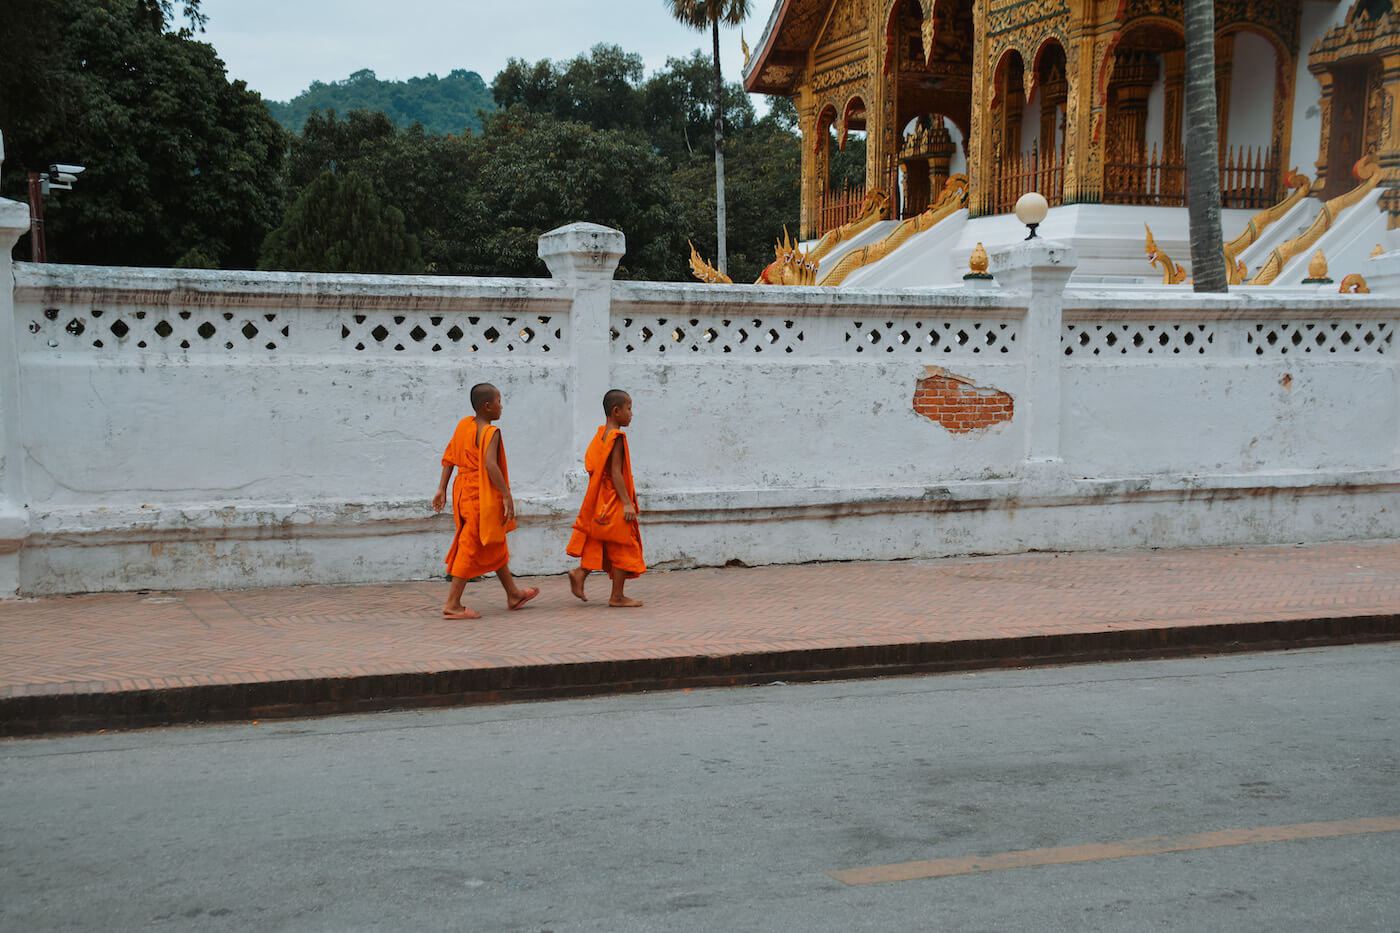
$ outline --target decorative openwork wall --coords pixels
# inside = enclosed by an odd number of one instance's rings
[[[331,276],[18,265],[0,329],[0,569],[7,593],[416,578],[438,575],[449,522],[428,508],[442,449],[476,381],[496,383],[506,399],[502,425],[522,522],[511,543],[513,567],[524,574],[564,570],[563,542],[583,487],[580,454],[601,419],[600,396],[615,385],[633,393],[632,451],[647,523],[648,559],[660,567],[1121,545],[1125,527],[1152,527],[1156,545],[1398,533],[1400,421],[1394,302],[1379,296],[1272,290],[1264,301],[1247,289],[1202,306],[1180,289],[1066,289],[1074,254],[1054,246],[1020,246],[992,258],[991,287],[880,291],[612,282],[621,234],[583,224],[547,249],[551,280]]]

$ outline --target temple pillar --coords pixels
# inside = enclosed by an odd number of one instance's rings
[[[974,38],[971,104],[967,152],[969,187],[969,216],[974,217],[988,214],[991,201],[991,187],[995,118],[988,114],[991,102],[991,88],[987,77],[990,66],[988,61],[989,43],[984,30],[977,30]],[[985,22],[987,0],[974,0],[973,19],[975,23]]]
[[[804,88],[801,94],[798,109],[801,140],[800,223],[801,237],[810,238],[819,235],[820,206],[828,175],[828,149],[825,128],[818,126],[818,119],[810,91]]]
[[[1381,56],[1381,95],[1382,133],[1389,133],[1380,138],[1377,152],[1382,185],[1385,189],[1379,206],[1389,214],[1388,229],[1400,229],[1400,127],[1397,123],[1400,119],[1400,50]]]
[[[1086,28],[1071,36],[1066,52],[1066,70],[1067,88],[1064,143],[1065,178],[1064,183],[1064,203],[1099,203],[1102,198],[1102,158],[1094,137],[1095,122],[1102,117],[1102,110],[1096,109],[1095,88],[1097,80],[1096,49],[1102,41]]]

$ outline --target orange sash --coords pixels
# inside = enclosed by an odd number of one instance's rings
[[[494,544],[504,542],[507,533],[516,529],[514,518],[508,524],[504,519],[504,497],[490,480],[486,457],[492,437],[500,431],[495,425],[487,425],[481,430],[478,448],[478,486],[480,507],[478,532],[483,544]],[[502,447],[498,461],[503,477],[509,486],[506,458]]]

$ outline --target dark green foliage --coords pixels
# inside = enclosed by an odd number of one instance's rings
[[[280,124],[291,132],[300,132],[307,119],[316,111],[336,111],[344,113],[360,110],[384,113],[396,126],[407,127],[420,122],[429,134],[457,134],[467,130],[479,132],[481,127],[478,111],[492,111],[495,107],[490,90],[477,72],[455,69],[444,78],[431,74],[402,81],[379,80],[371,69],[361,69],[343,80],[330,83],[316,82],[288,103],[268,102],[268,108]]]
[[[784,226],[793,239],[798,235],[800,211],[800,138],[787,128],[782,113],[770,113],[753,126],[726,139],[726,199],[728,206],[728,271],[734,282],[751,283],[774,257],[773,245],[783,236]],[[715,254],[714,195],[714,171],[711,152],[702,148],[673,174],[677,193],[683,204],[685,233],[705,259],[712,261]]]
[[[417,238],[406,232],[403,213],[395,207],[383,207],[368,180],[352,171],[342,177],[328,171],[311,183],[288,209],[281,225],[269,234],[263,248],[262,268],[295,271],[395,273],[421,272],[423,267]]]
[[[533,64],[512,58],[492,83],[492,96],[501,109],[519,105],[533,112],[549,114],[563,120],[585,123],[598,129],[629,129],[641,126],[640,102],[637,87],[644,73],[641,55],[625,52],[616,45],[598,44],[586,56],[582,55],[556,66],[544,59]]]
[[[598,223],[624,231],[628,248],[619,268],[618,277],[662,280],[682,277],[687,257],[667,165],[640,138],[614,130],[601,130],[516,107],[493,114],[487,122],[479,173],[467,208],[477,221],[464,244],[467,254],[466,271],[478,274],[546,275],[546,270],[536,254],[538,236],[556,227],[578,221]]]
[[[5,196],[26,200],[25,173],[45,170],[51,162],[73,162],[89,167],[72,191],[55,191],[44,201],[50,260],[121,265],[169,265],[195,247],[223,267],[251,267],[259,244],[281,214],[280,167],[286,143],[282,131],[268,115],[260,97],[240,82],[229,82],[212,46],[191,39],[189,30],[169,31],[175,4],[150,0],[17,0],[0,36],[0,123],[6,134]],[[182,7],[198,24],[198,3],[184,3]],[[27,256],[27,239],[17,247],[17,255]]]

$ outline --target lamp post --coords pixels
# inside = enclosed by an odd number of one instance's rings
[[[1046,218],[1048,211],[1048,203],[1042,195],[1033,191],[1021,196],[1015,204],[1014,211],[1018,219],[1029,228],[1028,240],[1037,237],[1036,228]]]

